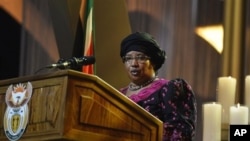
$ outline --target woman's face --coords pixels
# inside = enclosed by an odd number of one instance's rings
[[[136,51],[131,51],[127,53],[123,59],[124,61],[125,68],[131,81],[136,84],[139,85],[143,84],[154,77],[155,76],[155,72],[152,64],[149,57],[144,54],[144,53]]]

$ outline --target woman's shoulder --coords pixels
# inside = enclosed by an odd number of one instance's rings
[[[155,80],[155,85],[162,84],[162,85],[171,86],[169,87],[174,86],[180,86],[178,87],[185,86],[190,86],[188,82],[184,79],[183,78],[179,78],[169,79],[170,80],[163,78],[159,78],[156,82]]]
[[[153,84],[157,85],[161,85],[159,84],[163,85],[168,83],[170,81],[164,78],[159,78],[158,76],[155,80],[154,82],[153,80]]]
[[[175,83],[187,83],[185,84],[189,83],[183,78],[176,78],[169,80],[170,82]]]
[[[193,90],[191,86],[185,79],[181,78],[177,78],[170,80],[168,84],[169,91],[171,89],[173,91],[177,92],[181,95],[183,96],[187,94],[189,94],[194,95],[194,94]]]
[[[169,80],[169,84],[173,84],[174,86],[183,87],[192,87],[190,85],[185,79],[181,78],[177,78]]]

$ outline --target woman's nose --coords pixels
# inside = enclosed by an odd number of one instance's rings
[[[137,59],[135,58],[134,57],[131,61],[131,65],[138,65],[139,64]]]

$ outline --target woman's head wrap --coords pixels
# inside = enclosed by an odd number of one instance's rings
[[[144,32],[136,32],[129,35],[125,38],[122,40],[121,44],[120,57],[124,57],[128,52],[133,51],[138,51],[143,53],[150,57],[151,62],[155,65],[154,68],[155,72],[156,71],[160,68],[161,68],[162,64],[164,64],[165,60],[165,51],[160,49],[160,48],[157,42],[152,35],[149,34]]]

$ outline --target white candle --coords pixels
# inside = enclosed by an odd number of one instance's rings
[[[222,104],[222,112],[223,110],[222,119],[222,123],[229,123],[229,110],[230,106],[235,105],[235,101],[236,85],[236,79],[232,77],[220,77],[218,78],[217,95],[217,101]]]
[[[244,103],[248,108],[250,111],[250,75],[248,75],[247,77],[246,75],[245,82],[245,92],[244,95],[245,93],[244,97],[245,95],[244,99]],[[248,118],[248,122],[250,122],[250,115]]]
[[[248,107],[246,106],[240,106],[240,104],[235,105],[237,106],[231,106],[230,109],[230,125],[247,125],[248,123]]]
[[[211,103],[207,103],[203,104],[202,108],[203,112],[203,141],[221,141],[221,120],[222,108],[221,104],[220,104],[213,102]]]

